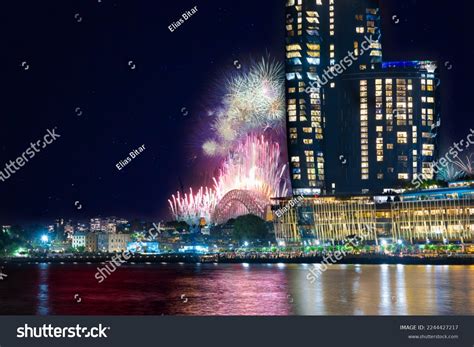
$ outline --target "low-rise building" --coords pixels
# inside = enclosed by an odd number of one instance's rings
[[[82,232],[77,232],[72,235],[72,246],[73,248],[86,247],[86,240],[87,234]]]
[[[86,251],[89,252],[95,252],[98,250],[97,243],[97,233],[88,233],[86,237]]]
[[[111,233],[101,232],[97,234],[97,250],[103,252],[122,252],[127,250],[127,246],[130,241],[130,235],[126,234],[119,234]]]
[[[286,244],[304,244],[311,245],[327,242],[342,241],[356,235],[362,237],[365,241],[377,244],[380,238],[392,238],[393,242],[404,241],[411,243],[445,243],[458,242],[464,244],[474,242],[474,187],[456,187],[452,186],[448,188],[440,188],[415,192],[411,191],[403,193],[394,197],[388,196],[353,195],[349,196],[328,196],[309,198],[305,198],[297,205],[289,209],[285,213],[274,216],[274,226],[277,240]],[[273,206],[274,211],[280,211],[287,205],[291,198],[275,199]]]

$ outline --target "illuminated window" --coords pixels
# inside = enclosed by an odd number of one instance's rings
[[[409,174],[407,173],[399,173],[398,175],[398,179],[401,180],[408,180],[409,178]]]
[[[408,139],[407,132],[397,132],[397,143],[402,144],[406,144],[408,143]]]

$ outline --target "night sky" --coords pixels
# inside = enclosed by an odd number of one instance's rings
[[[219,82],[225,74],[235,72],[234,60],[243,63],[268,55],[280,61],[284,60],[284,0],[233,1],[173,1],[115,0],[39,1],[27,0],[3,2],[0,12],[1,39],[0,62],[1,107],[0,144],[0,169],[23,153],[30,143],[40,139],[53,127],[61,137],[40,152],[8,180],[0,183],[0,223],[42,222],[58,218],[86,219],[100,215],[150,219],[169,218],[167,198],[178,189],[204,183],[216,168],[203,162],[197,141],[206,131],[209,119],[206,115],[219,93]],[[472,87],[466,82],[473,77],[471,66],[474,55],[470,13],[460,2],[435,2],[431,0],[382,0],[384,61],[437,59],[441,70],[443,94],[442,148],[447,149],[454,141],[465,137],[472,124]],[[119,172],[115,164],[141,145],[145,145],[146,150]],[[171,33],[167,27],[196,5],[199,11]]]

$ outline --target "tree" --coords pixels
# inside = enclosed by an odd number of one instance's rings
[[[85,251],[85,246],[80,246],[75,248],[74,247],[74,251],[78,253],[84,253]]]
[[[190,227],[186,222],[182,221],[168,221],[170,222],[166,222],[165,225],[167,227],[173,228],[179,232],[188,232],[190,228]]]
[[[251,214],[246,214],[248,215],[241,216],[236,219],[234,223],[233,237],[239,241],[251,241],[256,240],[260,241],[268,238],[269,234],[265,221],[259,217]]]

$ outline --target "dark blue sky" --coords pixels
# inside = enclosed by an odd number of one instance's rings
[[[206,128],[204,115],[218,93],[218,80],[234,68],[234,60],[246,61],[269,54],[282,62],[284,55],[284,1],[270,0],[246,1],[185,0],[175,1],[113,0],[41,1],[28,0],[4,3],[0,11],[1,41],[0,60],[1,110],[0,141],[0,168],[23,153],[32,141],[38,140],[55,126],[61,138],[40,152],[6,182],[0,182],[0,223],[43,221],[57,217],[76,218],[111,215],[148,218],[167,217],[167,197],[180,188],[180,179],[186,187],[205,181],[214,168],[200,164],[200,159],[189,162],[194,153],[191,144]],[[452,141],[464,137],[472,121],[471,88],[467,81],[472,78],[471,63],[474,48],[470,45],[472,31],[467,9],[426,0],[382,0],[384,60],[436,59],[440,61],[443,83],[443,147],[448,147]],[[119,172],[115,164],[144,143],[146,150]],[[199,11],[172,33],[168,29],[169,25],[195,5]],[[391,17],[395,15],[401,20],[396,25]],[[75,201],[79,201],[83,209],[76,209]]]

